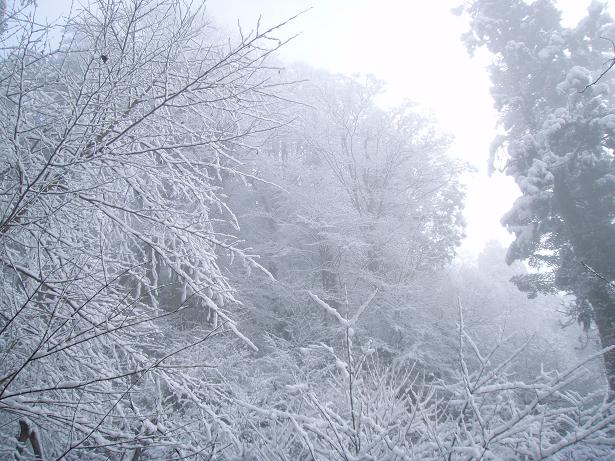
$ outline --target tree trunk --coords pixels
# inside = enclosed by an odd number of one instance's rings
[[[15,455],[15,459],[18,460],[22,459],[22,456],[24,452],[24,447],[29,439],[36,461],[43,461],[44,459],[43,451],[36,431],[30,428],[30,425],[24,420],[19,420],[20,429],[20,433],[17,439],[18,440],[17,451]]]
[[[320,268],[320,273],[322,286],[326,296],[325,301],[337,310],[339,310],[341,306],[340,300],[338,299],[339,291],[339,281],[337,272],[335,269],[335,265],[334,257],[329,246],[325,243],[319,244]]]
[[[603,348],[615,345],[615,301],[602,280],[593,281],[593,285],[587,294],[587,298],[591,305],[594,318],[600,336],[601,344]],[[615,349],[604,355],[605,372],[611,393],[615,393]]]
[[[602,214],[591,211],[600,210],[599,204],[592,201],[592,194],[582,188],[583,184],[574,188],[575,183],[574,172],[560,170],[555,174],[554,185],[555,196],[560,213],[566,225],[569,240],[572,244],[573,251],[575,258],[579,263],[579,270],[578,277],[589,277],[586,283],[574,290],[576,298],[585,299],[591,304],[593,319],[598,329],[601,343],[603,348],[615,345],[615,297],[611,295],[606,282],[580,268],[580,263],[587,263],[602,276],[610,280],[615,276],[612,258],[613,228],[609,220],[602,219]],[[605,371],[610,392],[615,393],[615,350],[604,355]],[[572,169],[572,164],[567,167]]]

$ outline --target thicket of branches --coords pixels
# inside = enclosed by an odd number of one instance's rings
[[[18,425],[23,429],[17,446],[30,441],[35,456],[66,457],[104,458],[132,450],[136,460],[144,446],[153,457],[182,457],[216,449],[215,434],[204,444],[202,434],[209,433],[210,392],[204,374],[197,379],[185,370],[212,365],[207,343],[214,336],[230,330],[252,345],[237,329],[232,317],[235,295],[218,263],[219,257],[234,258],[247,267],[259,265],[232,235],[220,232],[219,222],[237,223],[216,182],[222,176],[239,173],[240,158],[251,135],[279,125],[267,108],[271,98],[262,62],[277,44],[271,41],[274,29],[257,29],[233,42],[218,44],[209,42],[202,10],[174,1],[93,1],[61,25],[51,28],[38,24],[30,6],[7,11],[3,18],[3,47],[0,67],[1,97],[0,260],[2,303],[0,394],[3,457],[14,451]]]
[[[462,306],[458,304],[456,365],[451,379],[433,381],[416,361],[397,360],[392,363],[383,362],[369,345],[357,344],[355,329],[360,318],[374,298],[376,292],[357,308],[347,306],[345,316],[315,295],[311,295],[314,303],[330,315],[343,339],[338,349],[321,343],[301,350],[303,363],[312,365],[294,370],[295,381],[285,386],[272,407],[266,409],[239,399],[236,403],[247,411],[242,418],[248,421],[257,459],[419,460],[426,459],[485,460],[515,459],[534,460],[559,458],[580,460],[607,459],[612,456],[614,412],[615,403],[602,391],[586,393],[571,389],[571,385],[585,373],[587,363],[600,358],[605,351],[594,353],[568,369],[560,371],[543,371],[532,380],[511,380],[519,366],[518,360],[529,344],[524,344],[502,359],[494,359],[509,339],[502,335],[491,349],[481,350],[466,330]]]

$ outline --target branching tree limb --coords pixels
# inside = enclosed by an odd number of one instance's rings
[[[579,93],[584,93],[587,89],[597,84],[615,65],[615,42],[609,38],[603,37],[599,37],[610,42],[612,46],[613,58],[612,58],[605,62],[609,64],[607,68],[592,82],[585,86],[585,88]]]

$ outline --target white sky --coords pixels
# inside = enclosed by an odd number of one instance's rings
[[[249,29],[261,14],[264,26],[276,24],[308,8],[313,7],[297,19],[286,29],[288,36],[300,31],[301,35],[280,50],[280,56],[288,62],[301,61],[329,71],[348,74],[371,73],[388,83],[384,103],[394,105],[405,98],[416,101],[435,117],[441,127],[455,137],[453,152],[474,165],[478,172],[468,179],[468,195],[466,203],[467,236],[461,250],[462,256],[478,252],[489,239],[496,239],[508,244],[512,238],[500,224],[500,218],[511,206],[519,192],[513,180],[500,174],[487,177],[487,164],[489,147],[495,133],[496,117],[489,91],[490,83],[485,67],[488,61],[484,54],[470,60],[458,37],[467,29],[463,20],[451,14],[450,9],[459,4],[459,0],[223,0],[209,0],[207,6],[218,24],[234,29],[239,19],[244,29]],[[559,0],[565,25],[572,25],[584,15],[591,0]]]
[[[518,191],[512,179],[499,174],[490,178],[486,175],[489,146],[494,135],[496,116],[489,93],[490,83],[485,68],[487,60],[485,55],[470,59],[458,38],[466,28],[463,20],[451,14],[450,9],[458,4],[459,0],[207,0],[207,7],[217,24],[228,29],[231,34],[236,33],[238,19],[244,30],[253,28],[260,14],[264,26],[277,24],[302,11],[311,8],[285,28],[281,35],[285,38],[301,31],[300,36],[280,49],[279,56],[286,62],[303,61],[315,67],[346,74],[370,73],[387,82],[387,90],[382,104],[394,105],[406,98],[416,101],[435,117],[441,127],[455,137],[453,152],[469,162],[479,171],[468,180],[468,196],[466,202],[467,237],[460,252],[465,255],[479,252],[488,240],[495,239],[508,243],[512,238],[500,224],[500,218],[511,206]],[[572,25],[584,15],[590,0],[558,0],[557,4],[563,12],[565,25]],[[38,0],[39,12],[51,18],[61,14],[69,0]]]

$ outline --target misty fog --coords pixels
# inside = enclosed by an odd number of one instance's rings
[[[0,460],[316,460],[615,460],[615,96],[615,24],[612,7],[599,1],[545,0],[449,0],[438,2],[319,0],[0,0]]]

